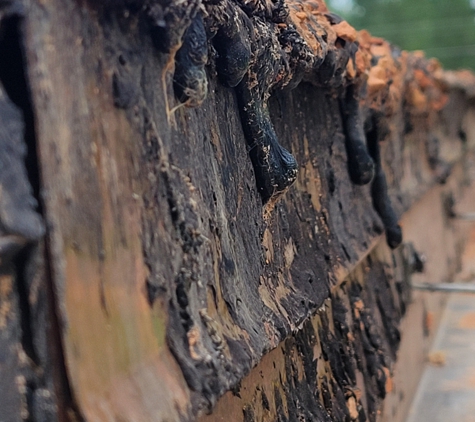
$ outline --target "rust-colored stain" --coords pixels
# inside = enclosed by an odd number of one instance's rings
[[[434,323],[434,313],[430,311],[428,311],[425,315],[425,327],[429,332],[433,329]]]
[[[475,329],[475,312],[467,312],[458,322],[458,328],[465,329],[471,329],[471,330]]]
[[[385,367],[383,369],[386,379],[385,387],[386,393],[388,393],[392,392],[393,388],[393,381],[389,368]]]

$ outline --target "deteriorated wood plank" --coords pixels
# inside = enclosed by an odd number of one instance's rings
[[[269,214],[264,217],[234,92],[219,83],[212,65],[207,68],[210,94],[199,109],[178,108],[170,115],[170,105],[177,105],[168,69],[170,57],[155,50],[147,23],[132,9],[104,9],[93,4],[59,0],[28,4],[26,15],[26,49],[35,117],[45,216],[48,227],[47,244],[61,325],[69,380],[80,411],[87,420],[188,420],[211,408],[220,396],[237,384],[263,356],[303,325],[305,329],[297,334],[302,348],[311,346],[312,329],[309,319],[379,239],[384,227],[373,206],[369,187],[351,184],[348,174],[348,160],[339,102],[330,90],[303,83],[294,90],[273,95],[270,101],[271,116],[280,142],[295,156],[300,166],[296,184]],[[414,108],[402,108],[407,98],[400,98],[394,113],[390,135],[381,148],[392,200],[399,215],[441,178],[439,159],[450,164],[464,156],[459,133],[463,123],[461,119],[447,132],[440,115],[415,101]],[[325,406],[339,416],[351,411],[342,405],[343,389],[333,403],[331,395],[304,411],[325,414]],[[420,88],[411,78],[410,73],[427,62],[414,56],[407,66],[409,100],[420,99]],[[374,416],[384,388],[376,385],[372,404],[366,412]],[[426,143],[433,144],[431,135],[437,136],[444,151],[435,153]],[[465,97],[454,101],[466,110]],[[323,371],[328,375],[337,368],[332,364]]]
[[[313,317],[305,322],[300,330],[290,336],[274,350],[265,356],[237,388],[223,397],[212,415],[201,418],[202,422],[224,421],[231,413],[235,421],[297,421],[302,420],[311,421],[375,420],[380,399],[392,390],[391,369],[399,341],[397,328],[398,322],[404,311],[403,295],[407,294],[408,282],[396,278],[392,268],[392,258],[385,245],[380,245],[356,269],[324,304]]]
[[[436,185],[406,213],[401,221],[407,242],[411,242],[414,249],[407,244],[393,252],[389,251],[382,239],[369,255],[332,291],[332,295],[298,332],[292,334],[274,350],[268,353],[239,385],[220,399],[211,415],[201,417],[200,422],[228,421],[230,415],[237,421],[347,420],[351,415],[363,420],[404,421],[426,359],[426,352],[436,332],[438,319],[443,309],[444,297],[411,292],[409,285],[412,279],[434,282],[454,278],[460,259],[460,251],[468,235],[467,226],[448,221],[443,199],[451,192],[457,195],[459,207],[475,207],[475,184],[467,185],[466,172],[459,163],[445,185]],[[418,251],[425,259],[423,274],[414,273],[413,251]],[[470,162],[475,158],[471,153]]]

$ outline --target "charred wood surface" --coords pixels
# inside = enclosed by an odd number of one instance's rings
[[[148,421],[193,420],[210,411],[224,394],[246,395],[239,386],[255,365],[267,365],[277,353],[274,389],[254,394],[234,420],[375,421],[388,391],[400,339],[399,324],[409,303],[408,280],[414,256],[402,242],[399,219],[425,192],[450,179],[452,168],[469,162],[475,138],[471,129],[473,76],[444,73],[433,60],[401,51],[363,31],[359,33],[327,9],[323,2],[146,1],[107,2],[52,0],[44,2],[5,2],[0,5],[0,50],[17,52],[9,61],[0,57],[0,155],[0,420],[132,420]],[[461,187],[468,178],[464,169],[452,185]]]

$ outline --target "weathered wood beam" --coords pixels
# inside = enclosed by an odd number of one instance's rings
[[[220,398],[216,418],[230,406],[238,410],[234,420],[376,420],[390,391],[399,342],[399,325],[409,303],[409,280],[415,254],[401,240],[399,217],[412,213],[420,199],[432,194],[460,198],[475,143],[472,75],[444,73],[435,62],[415,53],[405,53],[363,31],[358,33],[320,2],[254,3],[185,1],[107,2],[51,0],[40,2],[11,2],[0,17],[14,15],[19,56],[16,68],[25,73],[23,113],[30,136],[22,140],[37,161],[11,155],[30,172],[22,178],[30,181],[47,229],[39,247],[30,246],[14,258],[1,254],[6,269],[0,299],[8,308],[0,342],[8,363],[25,352],[30,360],[0,366],[1,379],[18,380],[24,366],[31,373],[6,396],[5,419],[25,416],[33,420],[194,420],[212,410]],[[441,235],[453,236],[456,248],[442,256],[452,262],[444,271],[453,273],[464,236],[444,220],[442,199],[431,203],[437,208]],[[415,243],[427,233],[408,229],[415,220],[403,218],[403,235]],[[1,240],[16,235],[0,214]],[[270,379],[261,391],[255,375],[262,370]],[[6,173],[0,169],[0,185],[8,191],[13,185],[3,182]],[[9,78],[0,76],[9,97]],[[21,241],[29,244],[42,234],[38,233]]]

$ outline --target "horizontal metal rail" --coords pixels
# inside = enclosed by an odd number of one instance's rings
[[[460,293],[468,293],[475,294],[475,282],[463,283],[433,283],[435,284],[427,283],[422,283],[412,282],[411,285],[413,289],[429,291],[430,292],[440,292],[453,293],[451,292]]]
[[[475,212],[468,212],[466,213],[458,213],[452,218],[456,219],[468,221],[475,221]]]

